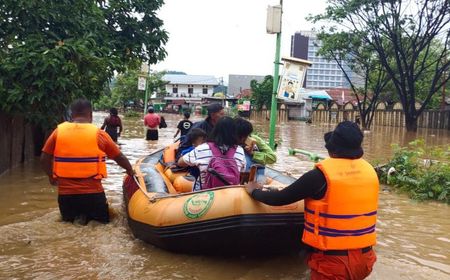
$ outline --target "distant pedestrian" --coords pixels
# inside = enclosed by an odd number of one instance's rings
[[[177,131],[174,136],[175,139],[180,133],[181,138],[185,138],[183,137],[188,133],[191,128],[193,124],[189,119],[190,117],[190,112],[186,112],[188,111],[184,112],[184,119],[179,122],[177,126]]]
[[[111,108],[110,111],[110,115],[105,118],[104,121],[103,126],[102,124],[101,129],[106,131],[109,134],[113,141],[117,143],[118,139],[120,136],[123,129],[121,120],[119,116],[118,117],[118,112],[116,108]]]
[[[146,140],[158,140],[158,129],[161,121],[161,117],[158,114],[154,113],[154,108],[149,106],[148,110],[148,114],[144,117],[144,125],[145,125],[147,129],[146,136]]]

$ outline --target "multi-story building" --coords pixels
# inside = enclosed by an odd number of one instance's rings
[[[291,56],[296,58],[305,59],[313,63],[312,67],[309,67],[306,74],[304,88],[349,88],[350,86],[346,79],[343,71],[339,67],[337,63],[333,60],[328,60],[322,57],[317,54],[321,46],[321,42],[317,38],[314,32],[310,31],[301,31],[294,34],[296,35],[291,36]],[[352,82],[357,79],[356,75],[343,63],[345,71],[349,76]]]
[[[228,95],[236,97],[237,96],[241,94],[250,90],[250,84],[252,80],[257,80],[255,81],[261,82],[263,81],[265,76],[251,75],[239,75],[231,74],[229,75],[228,84]]]

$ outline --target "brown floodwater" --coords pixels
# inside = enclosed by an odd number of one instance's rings
[[[110,224],[103,225],[92,222],[86,226],[62,223],[59,214],[56,189],[48,184],[47,179],[36,160],[5,173],[0,178],[0,279],[229,279],[307,279],[308,275],[303,254],[283,256],[261,257],[217,257],[184,255],[167,252],[135,239],[128,228],[123,203],[121,186],[124,171],[108,160],[109,177],[104,180],[105,191],[115,214]],[[450,209],[449,205],[433,202],[415,202],[383,185],[380,195],[380,204],[377,228],[378,242],[376,249],[378,260],[369,279],[450,279]],[[305,156],[288,156],[288,147],[299,148],[326,155],[322,137],[325,132],[331,130],[333,126],[323,125],[312,125],[293,121],[277,125],[278,160],[274,167],[296,178],[314,165]],[[428,146],[450,145],[450,131],[421,130],[416,134],[409,134],[400,128],[376,127],[370,133],[366,133],[364,142],[365,156],[370,161],[384,162],[391,154],[391,143],[403,145],[416,138],[423,138]],[[160,131],[160,141],[151,143],[144,140],[144,132],[141,118],[124,118],[125,131],[119,140],[122,151],[132,162],[145,155],[172,142],[179,116],[165,115],[169,127]],[[265,137],[268,132],[268,121],[253,120],[256,130]],[[94,122],[99,125],[106,114],[96,113]]]

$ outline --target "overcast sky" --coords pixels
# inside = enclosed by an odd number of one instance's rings
[[[266,34],[266,26],[267,6],[280,4],[278,0],[166,0],[158,15],[164,22],[164,27],[169,33],[169,40],[166,46],[167,56],[164,61],[150,67],[157,70],[175,70],[197,75],[212,75],[224,79],[227,83],[229,74],[265,75],[273,74],[276,34]],[[289,56],[291,35],[300,30],[309,30],[314,26],[304,18],[308,15],[324,12],[325,0],[283,0],[283,20],[281,50],[281,56]]]

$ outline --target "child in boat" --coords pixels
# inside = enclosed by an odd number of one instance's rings
[[[180,152],[180,156],[182,156],[188,153],[193,150],[198,146],[206,142],[207,136],[206,132],[203,130],[199,128],[192,128],[188,133],[186,136],[187,140],[190,145],[190,146],[184,149]],[[189,168],[188,166],[189,174],[191,175],[195,178],[197,183],[198,178],[200,175],[200,171],[198,167],[194,166],[190,166]]]
[[[195,185],[194,190],[207,189],[229,185],[235,185],[239,184],[239,173],[245,169],[245,158],[243,148],[237,145],[236,125],[233,119],[229,117],[222,117],[214,127],[207,143],[202,144],[183,156],[178,161],[178,166],[182,167],[195,166],[199,168],[200,172],[200,184]]]
[[[270,147],[264,140],[253,133],[253,128],[252,124],[247,120],[239,117],[235,118],[237,137],[240,145],[244,148],[246,161],[246,166],[245,173],[248,173],[251,166],[257,163],[257,173],[256,182],[263,184],[266,182],[265,169],[265,164],[272,164],[276,162],[277,158],[275,153]]]
[[[199,128],[192,128],[188,133],[186,136],[188,141],[190,145],[189,147],[182,150],[181,152],[181,156],[191,151],[196,147],[206,142],[207,136],[206,132],[203,130]]]

